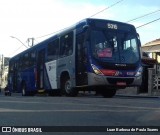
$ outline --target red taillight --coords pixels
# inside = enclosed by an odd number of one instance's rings
[[[110,70],[103,69],[99,70],[105,75],[110,76],[115,76],[115,75],[117,71],[115,70]]]

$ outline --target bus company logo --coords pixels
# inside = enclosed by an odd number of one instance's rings
[[[48,67],[49,72],[50,71],[56,68],[54,65],[52,65]]]
[[[116,71],[115,76],[118,76],[119,75],[119,71]]]
[[[53,70],[52,69],[52,66],[49,66],[49,71]]]
[[[123,74],[122,72],[118,71],[116,71],[115,76],[119,76]]]
[[[11,127],[2,127],[2,132],[12,132],[11,129]]]

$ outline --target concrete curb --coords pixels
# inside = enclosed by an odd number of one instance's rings
[[[139,98],[160,98],[160,96],[155,96],[141,95],[128,95],[120,94],[116,94],[116,97],[126,97]]]

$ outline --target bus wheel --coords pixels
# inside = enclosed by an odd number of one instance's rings
[[[27,96],[26,90],[26,86],[25,83],[23,83],[22,88],[22,96]]]
[[[102,92],[101,92],[103,97],[106,98],[113,98],[111,97],[115,96],[116,92],[116,89],[111,89],[105,88],[107,89],[103,89]]]
[[[67,77],[63,79],[62,84],[62,94],[63,92],[66,96],[70,96],[73,97],[77,96],[78,92],[79,91],[75,88],[72,88],[72,86],[71,81],[69,77]]]

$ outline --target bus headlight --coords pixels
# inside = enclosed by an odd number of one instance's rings
[[[96,65],[91,64],[93,70],[95,74],[102,75],[104,74],[95,66]]]
[[[140,66],[135,75],[137,77],[142,75],[143,68],[141,67]]]

